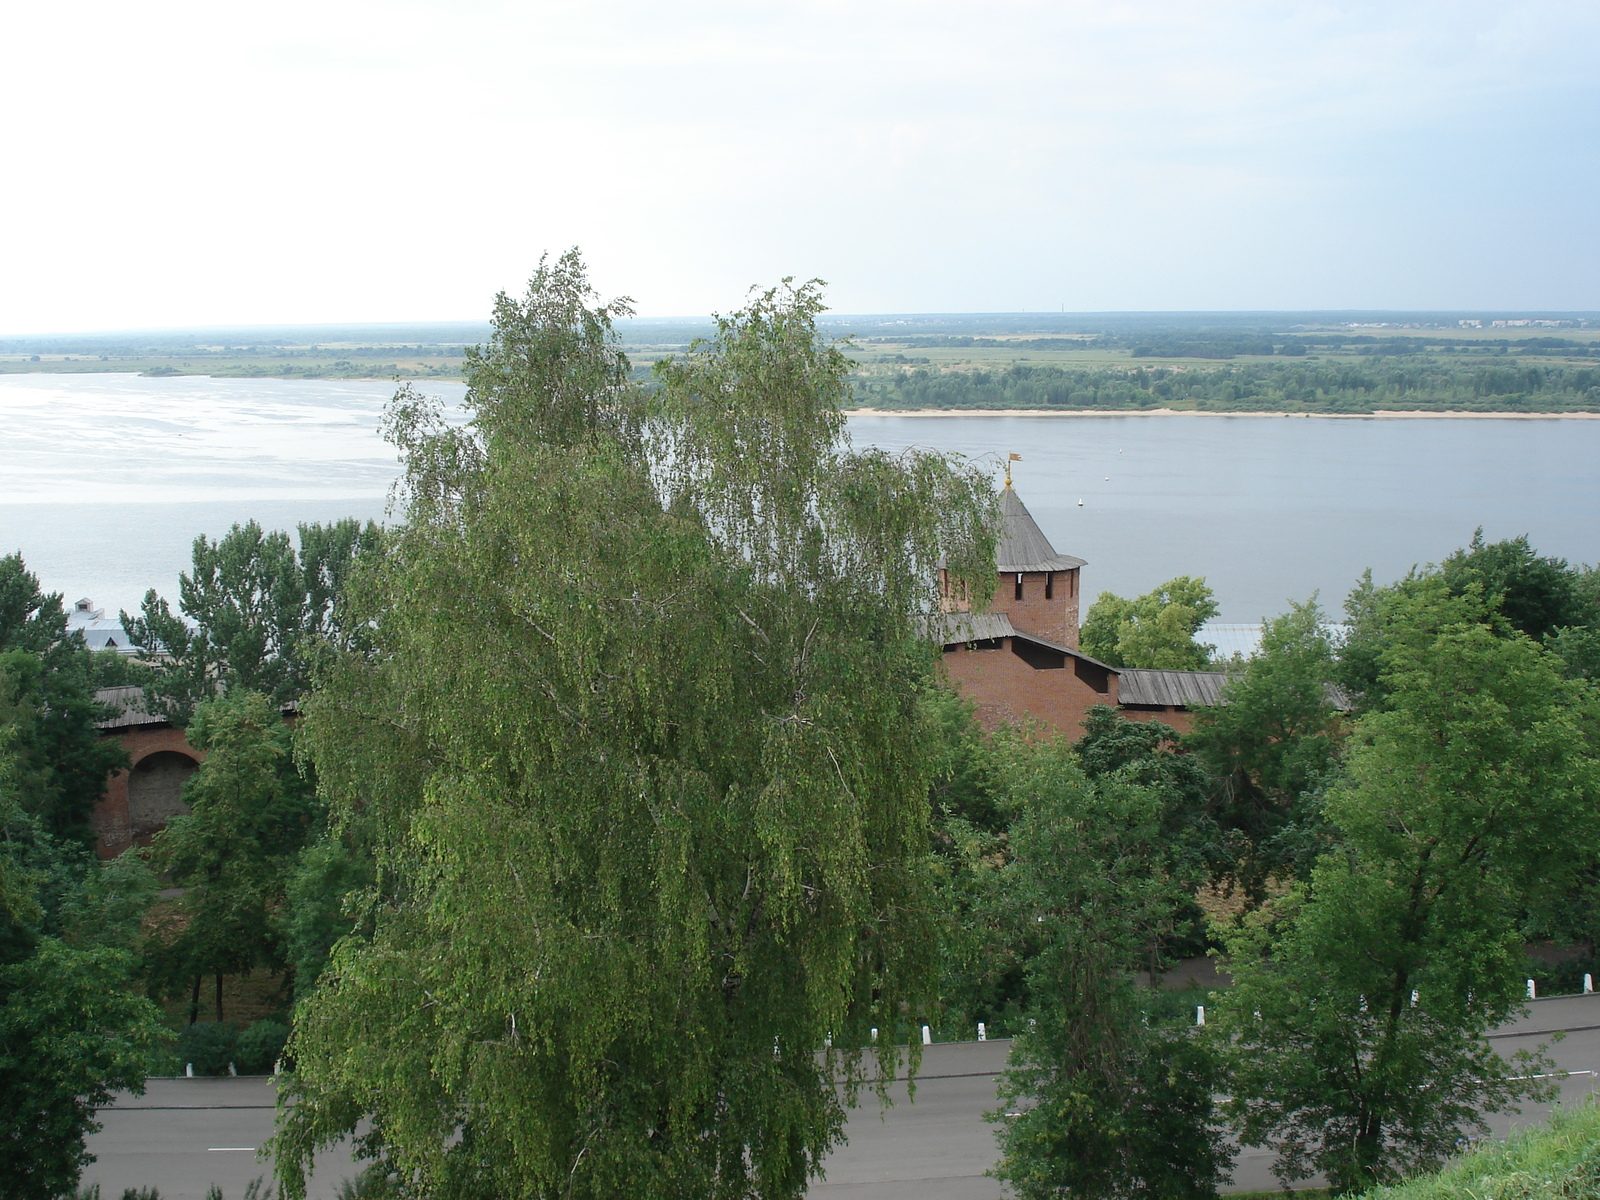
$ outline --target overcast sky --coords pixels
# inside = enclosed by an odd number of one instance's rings
[[[581,245],[602,292],[631,294],[642,315],[687,315],[737,307],[748,286],[790,275],[828,279],[833,307],[845,312],[1161,309],[1416,308],[1600,309],[1600,3],[1590,0],[1316,3],[1216,0],[904,2],[327,0],[254,4],[21,0],[7,9],[0,103],[5,134],[0,183],[0,333],[243,323],[484,318],[495,290],[520,287],[542,250]]]

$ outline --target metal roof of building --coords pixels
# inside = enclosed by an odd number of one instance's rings
[[[1115,675],[1121,670],[1095,659],[1081,651],[1014,627],[1006,613],[980,613],[950,613],[937,615],[930,623],[930,632],[940,637],[945,648],[966,643],[1009,637],[1016,637],[1060,652],[1104,668]]]
[[[1219,705],[1225,702],[1223,693],[1230,676],[1225,672],[1189,672],[1165,670],[1120,668],[1119,702],[1124,705],[1175,707],[1187,708]],[[1350,712],[1354,707],[1352,697],[1336,684],[1325,683],[1324,692],[1328,705],[1338,712]]]
[[[1006,613],[975,613],[961,612],[941,614],[930,620],[930,632],[940,637],[944,645],[949,646],[970,642],[994,639],[1013,635],[1015,631]]]
[[[95,703],[110,706],[118,710],[112,717],[96,723],[98,729],[110,731],[169,724],[167,717],[146,711],[144,692],[139,686],[120,686],[100,689],[95,692]]]
[[[996,548],[997,570],[1002,573],[1045,572],[1074,569],[1085,565],[1085,560],[1056,552],[1014,490],[1008,485],[1001,493],[1002,531]]]
[[[1168,707],[1214,706],[1221,703],[1223,687],[1229,677],[1223,672],[1192,672],[1165,670],[1123,668],[1120,672],[1118,699],[1123,705],[1142,705]]]
[[[90,599],[86,597],[77,601],[67,615],[67,631],[80,633],[90,650],[112,649],[123,655],[131,656],[139,653],[139,648],[132,642],[118,618],[107,618],[103,609],[96,609]]]
[[[104,732],[171,724],[166,716],[148,711],[143,687],[135,686],[118,686],[98,689],[95,694],[95,703],[112,707],[118,711],[109,719],[95,723]],[[280,712],[286,719],[299,714],[299,701],[293,699],[279,706]]]

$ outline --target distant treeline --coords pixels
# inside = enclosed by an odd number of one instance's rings
[[[1010,339],[975,336],[927,336],[863,339],[866,344],[892,343],[909,349],[960,348],[1020,350],[1107,349],[1130,350],[1132,357],[1230,359],[1240,356],[1303,356],[1313,349],[1350,352],[1375,356],[1409,356],[1428,354],[1558,355],[1562,357],[1600,357],[1600,348],[1579,340],[1552,336],[1539,337],[1459,340],[1422,336],[1385,336],[1336,333],[1253,333],[1201,330],[1129,335],[1107,334],[1088,339],[1071,340],[1058,337]]]
[[[855,398],[862,406],[908,409],[1050,408],[1124,410],[1167,408],[1225,411],[1286,411],[1361,413],[1379,410],[1600,411],[1600,367],[1465,361],[1373,362],[1296,361],[1197,369],[1153,367],[1083,369],[1018,364],[998,371],[922,368],[896,375],[858,375]]]

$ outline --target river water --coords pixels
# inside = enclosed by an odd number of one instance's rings
[[[856,442],[897,449],[916,444],[999,463],[1008,452],[1024,456],[1014,469],[1016,488],[1058,550],[1085,558],[1084,589],[1135,595],[1177,574],[1204,575],[1216,590],[1224,621],[1252,622],[1316,591],[1336,608],[1364,567],[1386,581],[1463,545],[1480,524],[1491,539],[1527,533],[1542,552],[1585,562],[1600,559],[1600,421],[1573,419],[1378,419],[1181,416],[960,416],[853,416],[849,425]],[[173,597],[196,534],[218,535],[251,516],[270,528],[348,516],[383,519],[396,458],[377,433],[389,383],[40,374],[0,376],[0,554],[19,549],[47,588],[110,609],[133,608],[149,586]],[[456,403],[462,385],[430,381],[423,388]]]

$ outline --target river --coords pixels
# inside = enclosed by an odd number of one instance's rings
[[[894,449],[920,445],[998,462],[1014,451],[1016,488],[1058,550],[1085,558],[1084,590],[1137,594],[1177,574],[1204,575],[1217,593],[1224,621],[1252,622],[1316,591],[1335,608],[1365,567],[1386,582],[1465,543],[1480,524],[1490,540],[1527,533],[1541,552],[1584,562],[1600,559],[1600,421],[1572,419],[1369,419],[1127,415],[1097,417],[961,416],[854,416],[849,425],[856,442]],[[149,586],[173,596],[195,534],[217,535],[251,516],[272,528],[347,516],[381,519],[397,463],[377,430],[392,383],[37,374],[0,376],[0,553],[19,550],[47,588],[115,610],[134,607]],[[423,389],[459,401],[461,384],[431,382]]]

